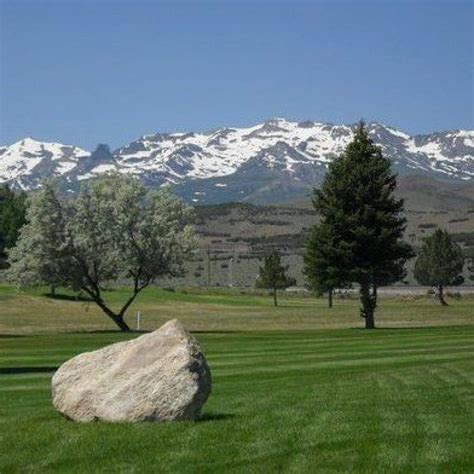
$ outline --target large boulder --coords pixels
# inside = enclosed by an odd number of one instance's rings
[[[201,409],[211,392],[211,374],[205,358],[198,342],[178,320],[171,320],[156,331],[126,342],[116,343],[95,351],[81,354],[65,362],[54,375],[52,381],[53,404],[57,410],[69,419],[87,422],[98,420],[121,422],[178,420],[193,420],[199,417]]]

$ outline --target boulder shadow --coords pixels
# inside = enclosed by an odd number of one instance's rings
[[[190,332],[193,334],[237,334],[239,333],[243,331],[231,330],[191,330]]]
[[[205,413],[197,420],[195,421],[200,422],[219,421],[232,419],[235,418],[235,414],[223,413]]]

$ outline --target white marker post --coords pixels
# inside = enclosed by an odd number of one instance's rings
[[[140,329],[140,319],[141,315],[139,311],[137,313],[137,321],[136,328],[138,332]]]
[[[231,257],[229,261],[229,287],[233,287],[233,267],[234,257]]]

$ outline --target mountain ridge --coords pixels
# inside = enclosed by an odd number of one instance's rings
[[[271,202],[283,194],[287,194],[289,199],[299,196],[310,186],[320,184],[330,161],[341,152],[351,139],[356,125],[337,125],[313,121],[297,122],[277,118],[249,127],[225,127],[203,132],[156,133],[145,135],[113,151],[101,144],[93,153],[76,146],[57,143],[41,142],[28,137],[9,146],[0,146],[0,183],[7,183],[16,189],[35,190],[44,178],[56,177],[65,191],[73,192],[77,190],[80,182],[110,171],[135,175],[149,186],[173,185],[179,195],[190,202],[200,204],[230,201],[250,201]],[[370,135],[392,161],[394,170],[401,175],[416,174],[455,181],[474,181],[474,130],[458,130],[413,136],[393,127],[375,122],[366,125]]]

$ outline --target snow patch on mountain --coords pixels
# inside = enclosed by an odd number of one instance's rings
[[[136,175],[152,186],[159,186],[167,183],[176,184],[197,180],[228,178],[241,171],[266,168],[272,172],[282,174],[286,183],[293,181],[305,182],[322,174],[333,158],[342,152],[353,136],[355,125],[336,125],[318,122],[294,122],[279,117],[251,127],[235,128],[221,128],[207,132],[193,133],[158,133],[146,135],[112,153],[103,144],[93,154],[74,146],[41,142],[28,138],[7,147],[0,147],[0,182],[7,182],[20,189],[35,189],[44,177],[60,177],[68,185],[111,171]],[[392,160],[397,171],[402,173],[415,171],[458,179],[469,180],[474,176],[474,130],[462,130],[412,136],[393,127],[373,122],[367,125],[371,137]],[[213,186],[219,188],[229,185],[227,181]]]
[[[78,147],[56,143],[41,142],[31,138],[26,138],[6,147],[0,147],[0,182],[16,182],[17,187],[27,190],[37,186],[41,180],[45,178],[62,176],[76,167],[79,160],[88,157],[90,153]]]

